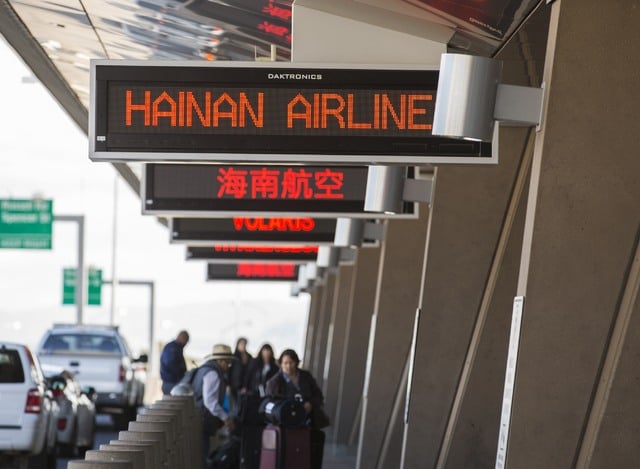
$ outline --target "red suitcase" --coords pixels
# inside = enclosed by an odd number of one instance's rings
[[[311,431],[309,427],[301,427],[299,428],[287,428],[281,429],[282,456],[282,465],[280,469],[311,469]]]

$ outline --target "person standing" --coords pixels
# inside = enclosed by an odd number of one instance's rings
[[[192,385],[196,407],[200,410],[202,417],[202,439],[203,461],[205,465],[210,452],[210,441],[224,425],[231,432],[235,424],[223,407],[227,384],[225,376],[231,363],[235,359],[230,346],[223,344],[215,344],[212,353],[204,358],[204,362],[199,368],[194,377]]]
[[[252,358],[251,354],[248,353],[246,349],[248,341],[245,337],[240,337],[237,341],[234,353],[235,360],[231,367],[229,374],[230,398],[230,408],[233,412],[237,412],[239,405],[239,397],[246,392],[245,384],[247,372]]]
[[[267,343],[262,346],[255,359],[252,360],[249,366],[245,381],[245,387],[248,394],[262,397],[265,395],[266,383],[277,373],[279,369],[276,362],[273,350],[270,344]]]
[[[160,359],[160,373],[162,381],[162,390],[163,394],[168,395],[173,387],[180,381],[186,372],[186,363],[184,357],[184,348],[187,344],[189,340],[189,334],[185,329],[178,333],[176,339],[166,344],[162,351]]]
[[[323,408],[324,398],[322,393],[311,373],[299,368],[300,361],[296,352],[290,348],[282,352],[279,359],[280,371],[267,382],[266,395],[277,399],[294,399],[302,402],[308,418],[309,429],[309,466],[304,466],[313,469],[320,469],[322,465],[325,435],[321,429],[331,424]],[[287,436],[284,436],[284,442],[285,451]]]
[[[300,361],[296,352],[291,349],[287,349],[282,352],[278,361],[280,366],[280,371],[272,378],[267,382],[266,389],[267,396],[282,399],[297,399],[302,400],[305,410],[311,421],[311,426],[320,428],[324,425],[316,421],[319,413],[323,412],[324,397],[314,378],[310,372],[299,368]]]

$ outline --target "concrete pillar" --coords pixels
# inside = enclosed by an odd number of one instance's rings
[[[67,468],[70,469],[135,469],[132,463],[128,461],[95,461],[77,460],[69,461]]]
[[[202,460],[200,456],[202,453],[201,443],[202,445],[202,422],[200,410],[196,408],[192,398],[185,396],[170,396],[164,396],[149,407],[154,411],[169,411],[179,414],[183,428],[187,428],[190,440],[191,462],[191,466],[195,469],[199,469],[202,464]]]
[[[85,455],[85,460],[90,461],[117,462],[131,462],[134,468],[144,468],[147,466],[144,452],[142,451],[131,449],[127,449],[123,450],[88,450]]]
[[[323,290],[323,297],[317,315],[318,315],[317,326],[315,330],[313,359],[311,371],[317,382],[319,387],[323,388],[323,374],[327,348],[330,321],[332,313],[333,302],[338,272],[328,272],[325,276],[325,284]]]
[[[404,428],[403,468],[493,468],[495,463],[512,304],[516,290],[526,203],[526,194],[533,150],[534,130],[500,127],[499,164],[494,167],[437,167],[421,302],[421,314],[415,354],[408,421]],[[503,82],[525,86],[539,86],[544,60],[544,47],[548,22],[548,9],[542,7],[496,57],[504,62]]]
[[[154,459],[156,462],[161,464],[157,467],[164,467],[168,462],[167,448],[165,443],[166,439],[163,433],[158,431],[154,432],[145,432],[123,431],[118,432],[118,439],[121,441],[128,441],[141,442],[146,444],[150,443],[153,444],[154,450]]]
[[[185,439],[181,427],[178,423],[178,415],[155,415],[151,413],[137,415],[136,422],[153,422],[166,424],[167,429],[167,433],[174,445],[176,456],[176,461],[181,465],[186,465],[189,461],[186,460],[189,451],[186,447]]]
[[[638,314],[639,263],[638,246],[640,219],[640,174],[637,78],[640,72],[640,55],[627,52],[627,48],[640,43],[640,29],[626,26],[640,23],[640,4],[636,1],[607,2],[606,8],[597,0],[561,0],[553,2],[544,78],[547,92],[546,108],[535,148],[518,291],[525,299],[507,451],[507,467],[522,469],[548,467],[613,468],[639,467],[640,451],[636,436],[640,419],[640,371],[636,360],[640,351],[637,334]]]
[[[489,168],[437,168],[436,187],[432,208],[420,320],[416,345],[408,422],[404,429],[403,468],[417,467],[490,468],[495,457],[506,355],[510,326],[510,308],[516,288],[526,197],[521,197],[528,173],[528,164],[519,168],[527,130],[502,132],[501,147],[510,148],[500,166]],[[520,168],[521,173],[518,194],[511,192]],[[463,373],[466,358],[471,357],[470,368]],[[472,204],[468,200],[478,193],[484,194]],[[455,451],[448,451],[455,435]],[[440,455],[443,443],[449,445],[444,454]],[[472,347],[477,347],[473,356],[468,353]],[[458,463],[447,462],[449,457]]]
[[[137,452],[141,454],[144,460],[144,464],[140,469],[155,469],[156,467],[153,462],[153,451],[151,445],[145,446],[129,446],[119,445],[101,444],[99,448],[102,451],[124,452],[133,451]]]
[[[140,449],[145,452],[145,456],[148,462],[148,467],[151,469],[155,469],[161,467],[162,459],[156,460],[156,454],[153,442],[135,441],[110,440],[108,445],[100,445],[100,449],[103,449],[103,446],[116,450],[119,448],[129,448]]]
[[[421,282],[422,262],[426,243],[427,223],[429,211],[426,206],[420,206],[420,218],[412,220],[391,220],[387,222],[386,237],[382,248],[380,269],[376,291],[376,302],[371,328],[364,388],[361,427],[359,438],[357,465],[359,469],[398,467],[400,461],[401,431],[388,430],[391,421],[394,402],[401,386],[401,378],[408,356],[415,314],[418,305]],[[393,437],[387,449],[384,444],[386,432]]]
[[[304,363],[301,365],[305,368],[310,369],[312,365],[315,347],[315,342],[316,332],[318,325],[319,311],[323,296],[324,286],[317,284],[311,288],[310,295],[310,302],[308,318],[308,323],[306,332],[305,349],[303,359]]]
[[[357,419],[360,414],[366,365],[368,341],[375,301],[374,291],[377,283],[380,261],[380,247],[359,249],[356,262],[354,268],[352,293],[346,310],[347,314],[345,325],[345,343],[342,354],[335,414],[332,425],[332,432],[335,442],[342,444],[350,444],[355,441],[352,437],[352,432],[356,436],[359,429]]]
[[[325,398],[325,411],[331,418],[335,415],[338,396],[338,391],[345,339],[346,324],[352,295],[354,274],[355,270],[354,266],[340,266],[336,283],[329,329],[326,355],[323,373],[323,391]]]
[[[178,467],[179,462],[175,444],[174,433],[169,422],[146,422],[130,421],[128,428],[128,432],[153,433],[159,433],[165,437],[164,445],[165,444],[167,459],[169,462],[169,467]]]

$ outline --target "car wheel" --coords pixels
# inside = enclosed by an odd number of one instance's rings
[[[39,454],[32,456],[29,460],[28,467],[34,469],[56,469],[56,445],[48,452],[45,444],[43,448]]]
[[[46,454],[45,462],[46,466],[45,465],[46,469],[56,469],[57,467],[57,459],[56,457],[57,449],[55,445],[50,452]]]
[[[88,446],[78,446],[77,449],[77,453],[78,457],[84,458],[87,451],[93,448],[94,445],[92,441],[92,444]]]
[[[122,414],[116,414],[112,415],[113,420],[115,426],[117,430],[128,430],[128,423],[136,418],[137,412],[137,408],[134,406],[131,407],[124,407]]]

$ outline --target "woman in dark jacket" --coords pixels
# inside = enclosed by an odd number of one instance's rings
[[[234,353],[235,360],[229,372],[230,403],[231,409],[234,413],[237,412],[239,403],[239,395],[245,393],[244,385],[250,361],[252,360],[252,356],[246,351],[247,339],[242,337],[237,340],[235,352]]]
[[[281,369],[272,379],[267,382],[267,395],[276,398],[290,399],[301,398],[305,409],[307,413],[311,418],[311,425],[317,428],[321,428],[329,424],[319,421],[323,416],[326,421],[326,417],[323,410],[324,397],[313,376],[307,371],[303,370],[298,367],[300,361],[297,354],[294,350],[288,349],[283,351],[278,361],[280,365]]]
[[[264,397],[266,384],[279,370],[277,365],[272,347],[268,343],[263,345],[255,358],[250,363],[245,382],[245,387],[248,394]]]

